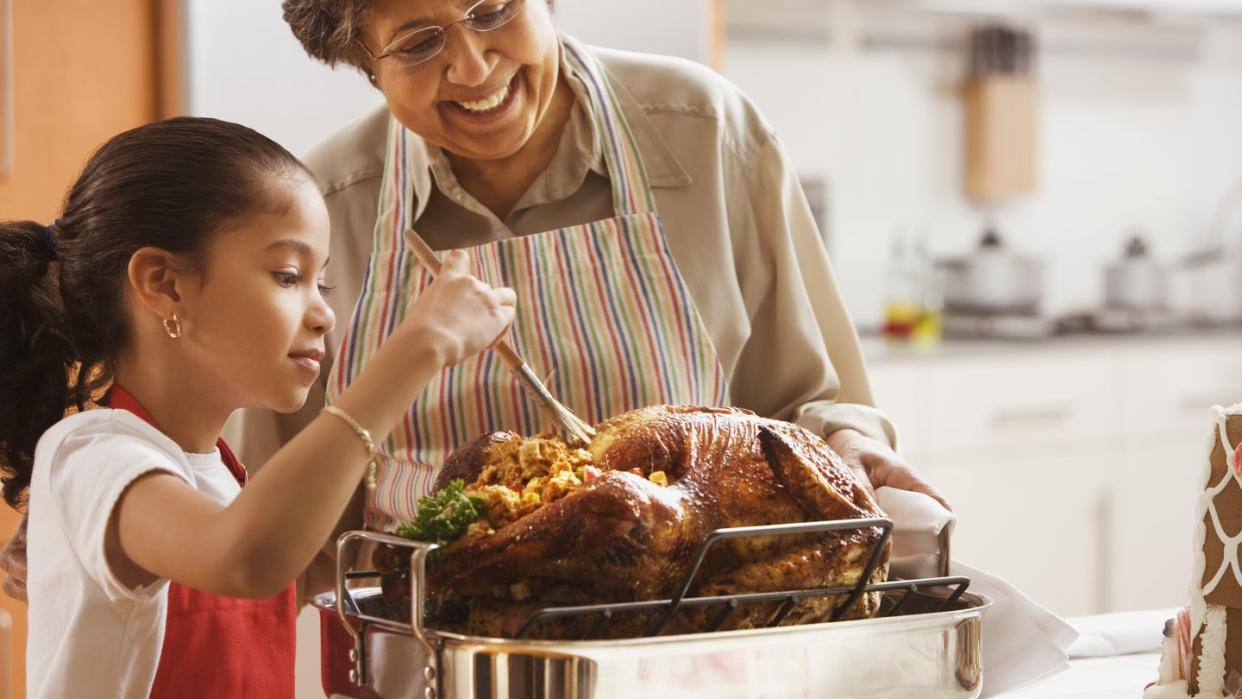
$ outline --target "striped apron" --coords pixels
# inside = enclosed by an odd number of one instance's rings
[[[710,339],[666,244],[643,163],[613,92],[594,56],[573,41],[562,41],[565,64],[583,79],[612,187],[615,218],[467,248],[474,275],[494,286],[510,286],[517,292],[517,316],[507,338],[562,402],[592,424],[624,411],[654,404],[725,405],[728,394],[727,381]],[[366,526],[381,531],[414,517],[417,499],[428,492],[436,471],[454,449],[486,433],[505,429],[527,436],[553,429],[492,351],[487,351],[436,374],[386,441],[380,446],[377,488],[368,495]],[[404,239],[414,202],[407,140],[415,138],[394,119],[390,123],[387,155],[372,253],[359,298],[329,379],[328,402],[335,400],[404,317],[411,302],[429,285],[432,276],[417,264]]]

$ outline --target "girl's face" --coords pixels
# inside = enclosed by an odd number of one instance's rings
[[[183,300],[184,311],[182,349],[191,365],[203,367],[219,391],[215,398],[234,407],[259,407],[285,412],[300,408],[319,373],[327,334],[334,326],[334,315],[323,296],[323,274],[329,250],[330,226],[326,207],[317,189],[304,175],[272,177],[271,196],[281,205],[228,224],[213,237],[207,251],[204,274],[189,286]]]
[[[477,32],[462,24],[448,29],[444,49],[425,62],[409,66],[400,52],[371,62],[371,68],[394,116],[409,130],[448,152],[473,160],[494,160],[509,157],[526,144],[546,114],[554,96],[559,72],[559,45],[545,0],[516,0],[523,3],[512,20],[492,31]],[[361,39],[373,54],[403,46],[398,40],[420,26],[446,26],[461,19],[473,0],[376,0],[369,13]]]

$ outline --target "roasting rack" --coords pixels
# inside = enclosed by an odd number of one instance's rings
[[[376,628],[415,639],[422,646],[424,697],[437,697],[438,665],[447,638],[456,646],[483,643],[493,649],[499,644],[525,643],[573,650],[575,642],[585,647],[591,644],[661,642],[671,639],[702,639],[703,635],[739,634],[719,631],[733,613],[745,605],[780,603],[762,627],[740,633],[775,632],[809,627],[779,626],[800,600],[844,596],[845,600],[832,613],[833,626],[870,622],[874,620],[838,621],[867,593],[880,591],[882,600],[876,619],[915,614],[928,615],[986,606],[987,602],[973,595],[967,603],[962,601],[971,581],[960,575],[869,583],[892,536],[892,521],[884,518],[824,521],[719,529],[709,534],[696,551],[692,563],[670,598],[620,603],[549,607],[530,613],[514,639],[478,639],[445,633],[423,626],[426,560],[438,546],[374,532],[357,531],[344,533],[338,541],[338,570],[336,591],[331,602],[353,641],[349,679],[356,686],[368,685],[372,681],[367,637]],[[741,592],[728,595],[687,596],[708,553],[720,542],[737,539],[837,532],[870,527],[878,528],[882,535],[872,548],[859,581],[851,586],[798,589],[770,592]],[[374,595],[364,598],[354,586],[360,581],[380,578],[382,573],[372,570],[348,570],[354,547],[362,541],[410,549],[411,604],[408,621],[377,613]],[[569,618],[593,619],[581,640],[553,643],[525,638],[539,621]],[[656,639],[680,610],[715,608],[705,629],[694,633]],[[638,613],[653,616],[641,637],[600,641],[600,635],[610,622],[624,615]],[[548,694],[530,693],[500,693],[506,696],[598,696],[590,690],[570,691],[561,689]],[[977,668],[962,684],[979,683]],[[974,644],[978,643],[978,608],[974,616]],[[493,679],[475,681],[492,687]]]

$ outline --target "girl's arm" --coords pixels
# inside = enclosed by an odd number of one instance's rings
[[[136,479],[117,504],[109,524],[109,561],[124,583],[139,584],[156,577],[167,578],[206,592],[230,596],[260,598],[273,596],[302,573],[337,524],[363,474],[368,455],[361,439],[350,426],[335,416],[322,414],[275,454],[229,506],[223,506],[169,474],[155,472]],[[467,274],[464,253],[447,255],[442,273],[415,303],[407,317],[335,404],[368,430],[377,444],[391,431],[434,374],[444,366],[456,364],[491,344],[513,320],[514,293],[508,289],[493,289]]]

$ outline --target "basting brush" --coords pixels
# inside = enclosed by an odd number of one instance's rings
[[[589,444],[596,434],[593,427],[556,399],[529,366],[507,341],[501,339],[493,347],[506,366],[514,373],[523,389],[537,401],[543,413],[561,429],[566,436],[583,444]],[[413,229],[407,229],[406,238],[420,264],[434,276],[440,273],[440,258]]]

